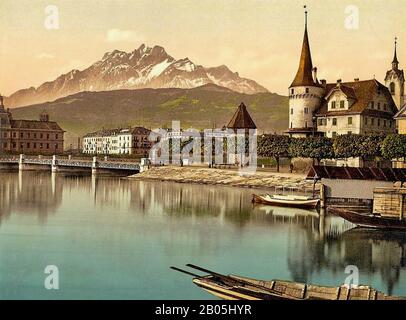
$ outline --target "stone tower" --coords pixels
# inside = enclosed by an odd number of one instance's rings
[[[399,62],[397,58],[397,38],[395,38],[395,42],[394,57],[392,62],[392,66],[391,70],[387,71],[385,79],[385,84],[388,88],[397,107],[399,109],[405,104],[404,93],[404,86],[405,80],[404,75],[404,71],[399,69]]]
[[[317,68],[313,68],[307,28],[307,11],[305,11],[305,28],[301,54],[297,73],[292,83],[289,88],[289,129],[285,132],[292,136],[303,137],[314,134],[317,130],[315,120],[313,117],[314,112],[318,109],[321,104],[325,89],[317,80]]]

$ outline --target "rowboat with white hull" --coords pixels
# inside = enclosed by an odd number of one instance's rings
[[[316,208],[320,200],[321,199],[306,196],[294,195],[276,195],[278,194],[272,195],[268,194],[262,195],[257,195],[253,194],[253,202],[258,203],[271,205],[278,206],[293,207],[304,208],[308,208],[312,209]]]
[[[188,263],[187,266],[205,273],[209,275],[202,276],[174,267],[170,267],[174,270],[190,275],[194,277],[192,281],[201,288],[217,297],[228,300],[406,300],[406,298],[386,295],[368,286],[363,286],[349,287],[344,285],[337,287],[329,287],[319,286],[280,280],[265,281],[232,275],[223,275]]]

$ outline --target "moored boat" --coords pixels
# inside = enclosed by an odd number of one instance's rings
[[[278,206],[295,207],[300,208],[309,208],[313,209],[316,208],[320,200],[321,199],[306,196],[294,195],[276,195],[278,194],[272,195],[268,194],[262,195],[257,195],[253,194],[253,202],[258,203],[271,205]]]
[[[361,213],[343,208],[330,207],[328,210],[332,213],[337,215],[354,224],[360,227],[393,230],[406,230],[406,220],[394,217],[390,217],[382,216],[378,214],[369,214]]]
[[[202,276],[174,267],[170,267],[177,271],[193,276],[193,283],[209,293],[222,299],[231,300],[406,300],[404,297],[393,296],[389,296],[368,286],[350,286],[344,285],[336,287],[331,287],[312,285],[288,281],[276,280],[267,281],[259,280],[233,275],[224,275],[190,264],[186,265],[202,272],[208,273],[208,275]]]

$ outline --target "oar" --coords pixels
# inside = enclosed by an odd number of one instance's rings
[[[175,267],[172,266],[169,268],[185,274],[193,276],[193,277],[202,278],[202,276],[198,275],[182,269]]]
[[[198,266],[191,264],[186,264],[186,266],[203,272],[220,277],[230,278],[228,276],[220,274],[215,272]]]

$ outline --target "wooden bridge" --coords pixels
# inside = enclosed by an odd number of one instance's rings
[[[64,157],[55,155],[51,157],[39,156],[27,156],[22,154],[18,156],[0,156],[0,168],[14,168],[18,166],[18,169],[22,171],[27,170],[37,170],[49,168],[53,172],[72,170],[90,170],[94,174],[101,171],[119,171],[131,173],[139,173],[142,169],[141,163],[132,162],[123,160],[109,159],[106,157],[102,160],[97,158],[96,156],[91,159],[83,158]]]

